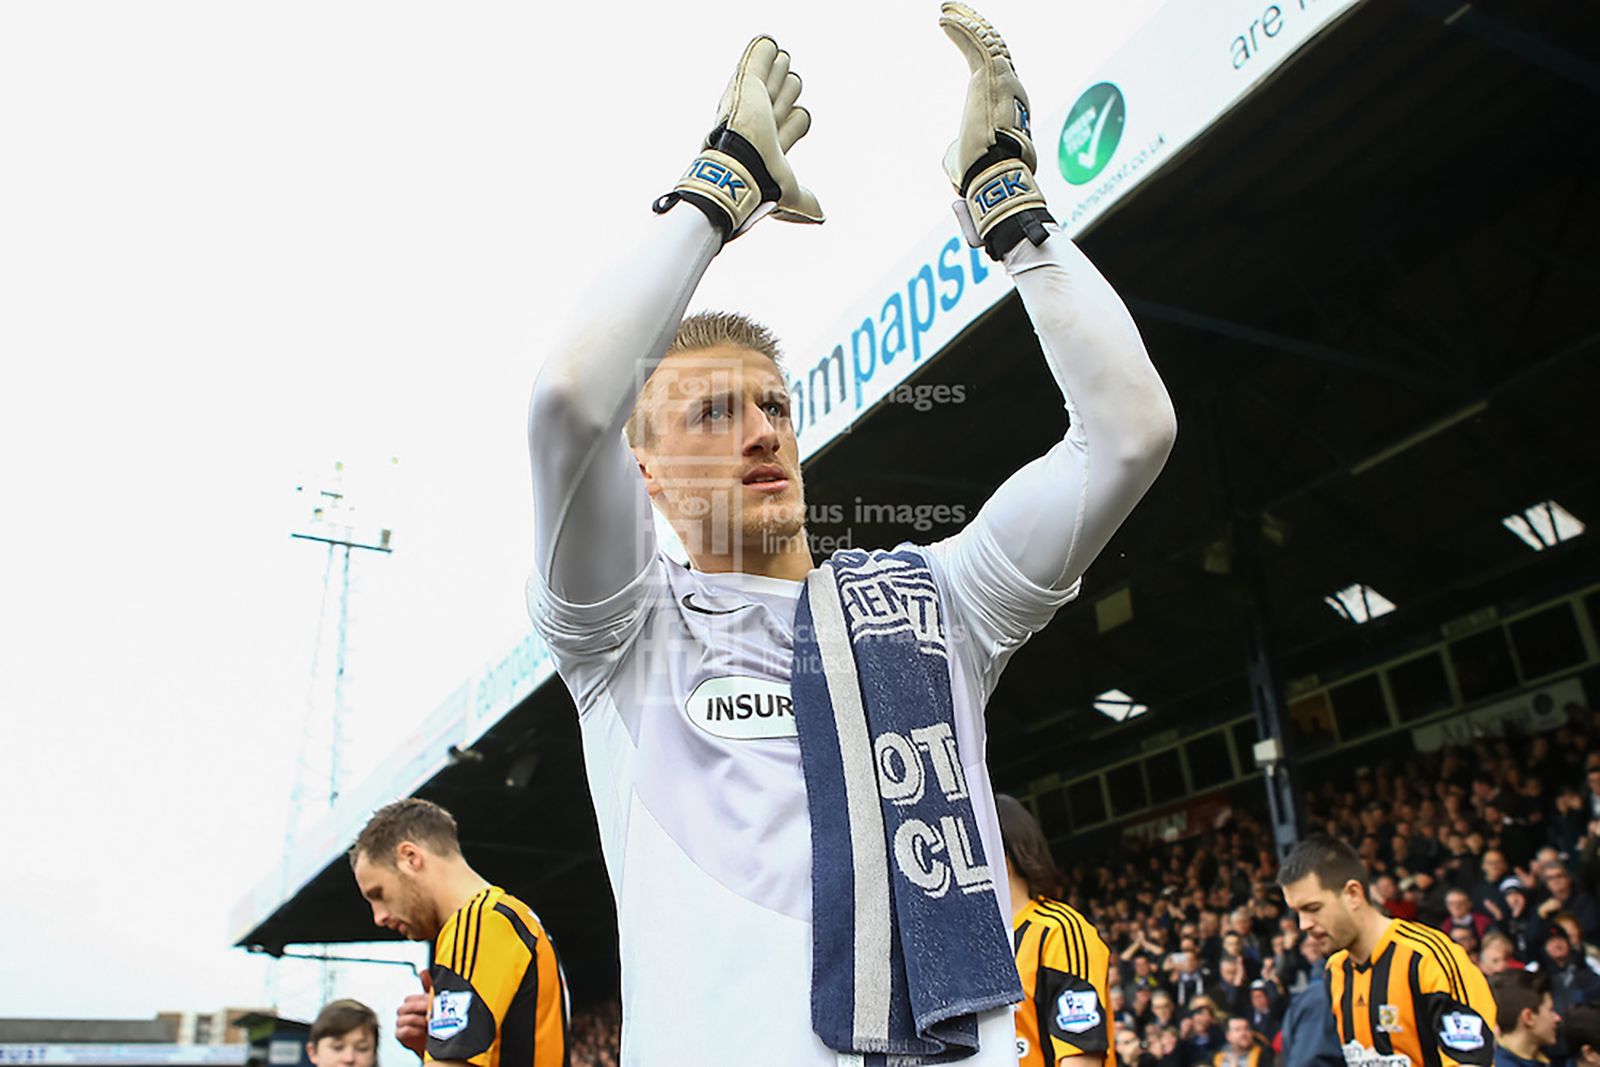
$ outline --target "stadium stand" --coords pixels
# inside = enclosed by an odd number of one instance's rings
[[[1600,783],[1600,712],[1573,705],[1567,722],[1548,734],[1509,736],[1350,766],[1346,777],[1324,781],[1306,798],[1312,826],[1348,841],[1362,853],[1371,874],[1370,891],[1390,915],[1418,919],[1454,936],[1478,963],[1482,939],[1498,934],[1510,940],[1509,958],[1494,965],[1540,969],[1560,975],[1558,1011],[1579,1003],[1600,1003],[1600,949],[1595,948],[1595,896],[1600,880],[1600,796],[1588,790],[1591,776]],[[1209,1007],[1212,1018],[1247,1015],[1264,1045],[1274,1041],[1290,999],[1304,989],[1322,963],[1318,949],[1302,937],[1275,884],[1275,865],[1261,812],[1248,806],[1232,811],[1223,823],[1188,841],[1135,843],[1093,865],[1070,865],[1068,901],[1094,920],[1117,954],[1113,982],[1124,991],[1117,1024],[1137,1033],[1144,1047],[1137,1067],[1209,1063],[1195,1039]],[[1549,938],[1550,928],[1565,926],[1579,936]]]
[[[1077,239],[1129,301],[1179,408],[1179,445],[1156,487],[1090,571],[1084,595],[1012,659],[989,710],[989,763],[995,786],[1031,803],[1072,881],[1074,901],[1114,940],[1124,1000],[1155,1063],[1194,1063],[1197,1003],[1210,1002],[1218,1035],[1236,1006],[1267,1036],[1316,965],[1276,898],[1240,605],[1275,649],[1310,826],[1335,830],[1364,851],[1388,911],[1453,925],[1496,965],[1542,962],[1565,910],[1592,944],[1600,775],[1588,776],[1600,687],[1600,542],[1560,525],[1550,502],[1579,519],[1600,516],[1600,440],[1589,427],[1600,386],[1600,313],[1592,299],[1600,258],[1600,139],[1573,134],[1600,87],[1600,24],[1556,3],[1359,3],[1140,180]],[[533,637],[449,699],[237,913],[237,943],[276,952],[291,943],[371,940],[370,920],[350,888],[343,848],[376,805],[414,793],[450,807],[486,873],[535,907],[563,950],[577,1007],[575,1062],[614,1062],[617,939],[570,702]],[[1020,307],[1002,299],[919,363],[912,393],[866,408],[807,465],[808,497],[839,509],[812,531],[827,544],[939,538],[976,510],[1002,474],[1049,444],[1061,414]],[[836,364],[824,349],[795,353],[811,403],[843,393],[854,340],[846,328]],[[1514,130],[1515,170],[1484,166],[1485,130]],[[904,308],[906,274],[861,306]],[[1590,985],[1583,972],[1562,964],[1571,991]],[[972,424],[1007,426],[1005,434],[973,436]]]

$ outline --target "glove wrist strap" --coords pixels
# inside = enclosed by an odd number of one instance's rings
[[[968,244],[973,247],[984,247],[991,258],[998,261],[1025,238],[1038,246],[1048,238],[1046,223],[1053,223],[1034,175],[1021,159],[1012,157],[996,160],[981,168],[970,168],[963,198],[954,206]]]
[[[989,232],[1003,220],[1029,209],[1045,209],[1045,200],[1032,173],[1020,159],[1007,159],[995,163],[981,171],[966,186],[964,197],[979,237],[986,245]]]
[[[762,202],[762,190],[756,177],[737,158],[709,147],[697,155],[673,189],[654,203],[653,210],[662,214],[681,200],[692,204],[704,213],[721,232],[725,243],[744,230]]]

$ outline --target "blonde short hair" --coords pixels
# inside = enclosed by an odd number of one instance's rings
[[[737,347],[755,351],[769,358],[782,375],[784,369],[778,340],[768,327],[740,313],[717,311],[704,311],[683,318],[665,355],[721,347]],[[649,419],[644,416],[649,388],[648,382],[641,392],[633,414],[626,424],[626,435],[629,446],[636,446],[649,440]]]

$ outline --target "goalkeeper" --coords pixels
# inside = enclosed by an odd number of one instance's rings
[[[626,1065],[881,1064],[817,1035],[839,1021],[813,1013],[813,844],[808,799],[790,696],[797,601],[814,561],[805,538],[803,477],[776,340],[743,315],[683,313],[718,251],[769,215],[784,222],[821,223],[822,207],[798,181],[788,155],[810,126],[788,58],[769,37],[749,44],[722,98],[714,128],[677,182],[658,202],[644,249],[618,263],[537,379],[528,424],[535,502],[535,566],[528,585],[529,610],[578,706],[590,787],[618,913],[624,1018],[621,1054]],[[1027,99],[1001,37],[972,10],[947,2],[939,23],[964,55],[971,76],[958,138],[944,157],[967,240],[1004,265],[1020,293],[1068,413],[1060,442],[1006,479],[967,527],[937,545],[908,546],[927,560],[945,618],[955,749],[929,758],[960,759],[977,834],[918,854],[928,876],[959,861],[966,879],[983,863],[1004,872],[999,825],[984,758],[984,707],[1010,655],[1077,594],[1079,578],[1161,471],[1175,434],[1174,411],[1121,299],[1052,221],[1036,184]],[[1011,1010],[1000,1007],[978,1016],[976,1065],[1012,1065],[1016,1057]],[[685,568],[658,551],[651,510],[673,526],[692,562]],[[992,895],[1001,940],[1012,912],[1005,877],[994,877]]]

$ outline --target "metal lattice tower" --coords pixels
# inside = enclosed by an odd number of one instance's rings
[[[390,554],[393,530],[362,521],[345,490],[345,463],[337,461],[324,484],[296,486],[296,493],[308,506],[290,537],[327,546],[303,720],[301,741],[291,788],[281,868],[287,884],[298,841],[307,820],[334,808],[344,787],[347,653],[349,645],[352,558],[358,550]],[[320,964],[321,1003],[332,999],[337,974],[334,962]],[[270,1002],[277,1003],[278,966],[269,973],[267,995]],[[324,656],[331,651],[334,662],[331,688],[324,677]],[[331,601],[334,608],[333,649],[326,648]],[[285,884],[279,888],[284,897],[296,887]]]

